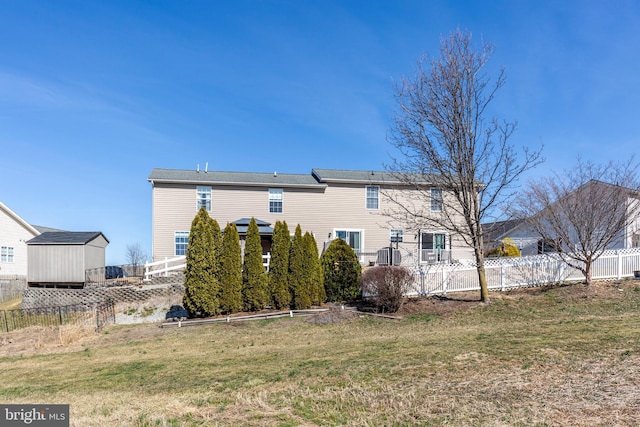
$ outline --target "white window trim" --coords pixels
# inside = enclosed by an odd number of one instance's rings
[[[284,189],[282,188],[269,188],[268,193],[268,212],[271,214],[279,215],[284,213]],[[272,212],[271,209],[271,201],[272,201],[271,197],[272,191],[279,191],[280,193],[280,199],[279,199],[281,206],[281,211],[279,212]]]
[[[338,238],[337,235],[337,231],[354,232],[359,232],[360,234],[360,247],[359,252],[365,252],[365,230],[363,229],[347,228],[342,228],[338,227],[333,229],[333,234],[334,238]]]
[[[444,204],[443,199],[443,192],[441,188],[433,187],[430,192],[430,211],[433,212],[442,212]],[[434,209],[433,206],[435,199],[433,196],[434,190],[439,191],[440,193],[439,199],[440,205],[440,209]]]
[[[208,201],[209,208],[207,209],[208,213],[212,211],[213,204],[212,203],[212,187],[210,186],[196,186],[196,211],[198,211],[201,207],[201,203],[199,203],[203,200],[200,196],[202,190],[203,191],[208,194],[208,199],[204,199]]]
[[[365,209],[368,210],[372,211],[379,210],[380,206],[380,186],[376,185],[366,185],[365,188]],[[377,206],[376,208],[372,208],[368,207],[368,199],[369,201],[368,193],[368,189],[371,188],[376,188],[376,196]]]
[[[174,252],[174,256],[181,256],[186,255],[186,253],[188,246],[188,241],[189,231],[175,231],[174,233],[173,246]],[[177,243],[176,241],[178,233],[185,233],[187,236],[187,242],[185,248],[185,254],[182,254],[178,255],[177,252]]]
[[[11,264],[15,263],[15,248],[11,246],[2,246],[0,249],[0,262],[4,263]]]

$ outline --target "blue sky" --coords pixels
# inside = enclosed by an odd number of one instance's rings
[[[102,231],[111,242],[107,249],[108,264],[125,263],[125,245],[138,242],[151,253],[151,185],[146,180],[153,167],[190,169],[208,162],[209,170],[308,173],[312,167],[346,169],[382,169],[393,151],[386,139],[394,109],[393,81],[412,74],[417,57],[426,52],[437,56],[440,38],[458,27],[495,46],[491,68],[506,68],[507,82],[492,105],[493,114],[519,124],[511,142],[517,146],[543,147],[547,162],[528,175],[532,177],[571,167],[578,155],[592,161],[624,160],[636,153],[640,136],[637,124],[640,110],[640,3],[633,1],[358,1],[354,0],[228,1],[0,1],[0,152],[0,200],[30,223],[76,231]]]

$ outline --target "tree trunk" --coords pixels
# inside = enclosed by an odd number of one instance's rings
[[[476,248],[475,252],[478,276],[480,288],[480,301],[484,303],[489,303],[488,284],[487,285],[486,273],[484,263],[484,258],[480,252]]]
[[[587,286],[592,285],[592,277],[591,264],[590,262],[586,262],[585,265],[585,283]]]

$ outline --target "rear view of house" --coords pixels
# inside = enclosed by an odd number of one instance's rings
[[[152,183],[153,209],[152,213],[153,259],[157,261],[185,254],[191,222],[199,208],[204,207],[221,226],[253,217],[267,230],[278,221],[286,221],[292,233],[297,224],[314,235],[320,252],[333,239],[342,238],[353,248],[363,263],[375,262],[379,251],[392,246],[398,249],[404,265],[472,258],[472,250],[444,229],[410,229],[404,224],[396,223],[383,213],[391,206],[385,195],[387,190],[409,196],[416,190],[404,184],[387,172],[313,169],[311,174],[298,174],[208,171],[198,170],[153,169],[148,179]],[[432,199],[428,207],[435,212],[442,208],[443,189],[431,182],[424,185],[431,188]],[[269,240],[268,230],[262,239]]]

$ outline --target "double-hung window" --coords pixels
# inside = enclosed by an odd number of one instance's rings
[[[366,209],[375,210],[379,208],[379,186],[366,186]]]
[[[442,189],[438,188],[432,188],[431,191],[431,211],[442,211],[443,207]]]
[[[283,213],[283,189],[269,189],[269,213]]]
[[[5,263],[13,263],[14,261],[14,247],[3,246],[1,247],[0,248],[0,262]]]
[[[197,186],[197,210],[203,207],[209,212],[211,211],[211,187],[207,186]]]
[[[175,231],[175,255],[178,256],[186,255],[189,237],[189,232],[179,231]]]

